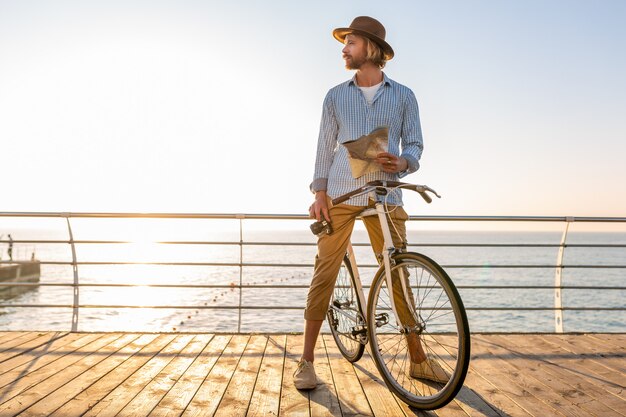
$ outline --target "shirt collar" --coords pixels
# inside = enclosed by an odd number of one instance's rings
[[[391,81],[383,71],[383,85],[390,85],[391,83]],[[349,82],[349,85],[353,85],[357,86],[356,79],[356,72],[355,74]]]

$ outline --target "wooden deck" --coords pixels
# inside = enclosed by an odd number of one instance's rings
[[[465,386],[452,404],[434,412],[415,411],[395,399],[383,385],[368,354],[354,366],[342,359],[331,337],[326,335],[320,338],[317,351],[316,370],[323,384],[311,392],[298,392],[292,385],[291,377],[302,347],[302,335],[147,334],[102,333],[0,332],[0,416],[115,416],[211,416],[325,416],[434,416],[626,416],[626,334],[554,335],[472,335],[472,362]]]

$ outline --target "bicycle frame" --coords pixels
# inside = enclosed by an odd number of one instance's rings
[[[383,262],[381,266],[384,266],[387,286],[389,289],[391,307],[398,327],[403,327],[399,320],[399,316],[397,312],[393,295],[393,282],[391,272],[391,255],[396,251],[387,219],[384,203],[377,201],[375,191],[369,191],[369,197],[376,202],[373,208],[366,209],[361,213],[361,217],[377,216],[382,230],[384,240],[382,254]],[[363,311],[359,312],[364,316],[367,309],[366,301],[352,245],[349,243],[347,250],[347,256],[351,265],[353,274],[355,279],[356,291]],[[411,305],[404,275],[404,271],[400,270],[402,291],[407,305]],[[364,344],[368,342],[366,337],[360,342]],[[416,323],[419,323],[416,316]],[[415,312],[410,312],[415,315]]]

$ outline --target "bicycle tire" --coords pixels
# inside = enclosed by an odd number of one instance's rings
[[[366,336],[366,330],[365,321],[363,315],[363,310],[357,292],[355,279],[349,258],[346,254],[342,263],[335,285],[327,314],[327,318],[331,333],[341,353],[348,361],[353,363],[357,361],[362,357],[365,346],[362,342]]]
[[[367,312],[369,341],[374,362],[388,387],[398,398],[415,408],[429,410],[440,408],[449,403],[462,387],[469,366],[470,354],[470,330],[464,306],[456,288],[446,272],[433,260],[421,254],[415,253],[403,253],[392,256],[392,272],[398,274],[408,272],[408,281],[416,320],[405,319],[416,326],[397,325],[389,297],[384,267],[380,268],[375,277],[369,295]],[[434,359],[439,363],[448,381],[437,382],[411,377],[410,355],[408,345],[408,337],[413,337],[414,353],[417,339],[429,359]],[[395,275],[394,287],[399,281],[399,275]],[[415,333],[418,338],[405,335]],[[406,318],[407,310],[403,310]]]

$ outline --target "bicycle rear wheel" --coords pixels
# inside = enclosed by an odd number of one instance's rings
[[[362,307],[359,298],[357,294],[356,283],[348,255],[344,259],[335,284],[333,294],[327,314],[327,318],[332,335],[341,353],[349,362],[356,362],[361,358],[364,351],[364,342],[366,339],[366,327],[362,312]]]
[[[469,366],[470,350],[470,332],[465,310],[457,290],[445,271],[428,257],[415,253],[403,253],[393,257],[392,272],[396,309],[399,317],[397,321],[392,308],[390,293],[387,285],[384,267],[378,271],[371,288],[368,303],[368,328],[371,350],[377,367],[390,390],[406,403],[419,409],[434,409],[442,407],[451,401],[462,387]],[[401,285],[402,276],[405,281],[410,305],[406,303]],[[429,361],[424,361],[424,353]]]

